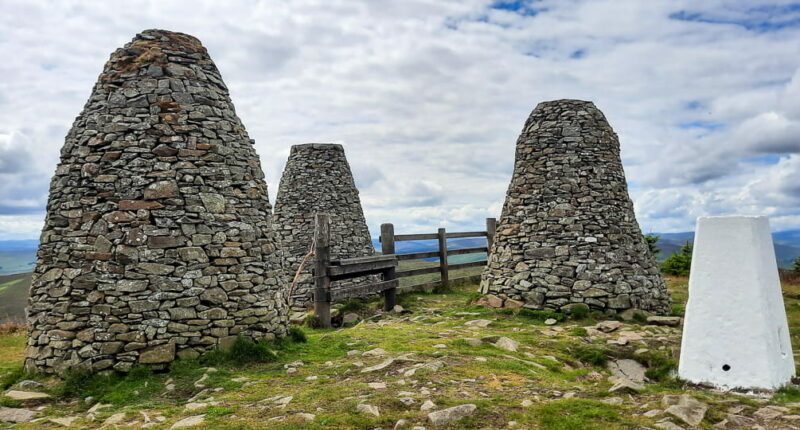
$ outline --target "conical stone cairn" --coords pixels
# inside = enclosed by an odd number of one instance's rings
[[[530,115],[517,142],[515,166],[487,266],[482,275],[481,291],[502,298],[522,301],[527,308],[569,311],[578,305],[613,313],[632,308],[662,314],[670,311],[670,302],[665,284],[640,230],[628,192],[621,160],[618,138],[602,113],[592,102],[573,100],[557,100],[539,104]]]
[[[26,362],[27,370],[55,373],[77,370],[94,372],[109,369],[125,371],[140,363],[162,368],[177,356],[192,358],[210,348],[230,346],[238,336],[259,339],[285,336],[288,326],[284,273],[272,224],[266,184],[253,143],[236,114],[222,77],[199,40],[189,35],[159,30],[146,30],[111,55],[84,108],[67,135],[51,188],[28,307],[30,331]]]
[[[292,310],[303,311],[313,303],[314,280],[311,273],[314,261],[306,258],[306,264],[297,276],[302,262],[312,248],[315,213],[327,213],[330,217],[330,253],[332,259],[352,258],[373,255],[375,251],[365,219],[356,186],[342,145],[311,143],[292,146],[280,183],[274,210],[274,224],[288,262],[287,275],[294,284],[290,289]],[[331,290],[377,281],[374,275],[355,279],[332,282]]]

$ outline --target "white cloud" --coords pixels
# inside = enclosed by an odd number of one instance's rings
[[[528,114],[538,102],[558,98],[593,99],[620,135],[626,171],[643,231],[689,231],[697,215],[747,212],[770,213],[775,229],[800,228],[800,212],[792,169],[798,168],[800,116],[800,58],[796,53],[800,27],[792,24],[795,15],[783,0],[755,7],[746,1],[634,0],[536,1],[520,12],[492,8],[489,0],[459,1],[421,0],[396,2],[346,1],[176,1],[80,2],[5,0],[0,22],[0,205],[0,223],[15,222],[13,229],[0,224],[0,238],[38,236],[49,178],[57,162],[64,135],[84,103],[108,55],[144,28],[161,28],[193,34],[205,43],[231,90],[232,99],[259,152],[273,199],[290,144],[310,142],[344,143],[373,235],[382,222],[394,222],[398,231],[432,231],[436,226],[470,230],[483,227],[483,217],[498,216],[513,166],[514,142]]]

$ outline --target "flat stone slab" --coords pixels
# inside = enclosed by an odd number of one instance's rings
[[[21,423],[31,421],[37,412],[22,408],[14,408],[0,407],[0,422]]]
[[[608,363],[608,370],[615,376],[622,378],[626,378],[633,382],[640,384],[644,382],[646,369],[641,364],[634,360],[628,359],[623,359]]]
[[[447,425],[470,415],[476,411],[477,406],[473,404],[465,404],[457,406],[434,412],[428,414],[428,418],[432,425],[437,426],[442,426]]]
[[[46,399],[52,397],[46,393],[37,392],[33,392],[14,390],[10,390],[4,395],[14,400],[25,401]]]

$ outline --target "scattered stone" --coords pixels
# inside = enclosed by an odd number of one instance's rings
[[[435,403],[430,400],[427,400],[421,405],[420,410],[423,411],[428,411],[436,408],[436,407]]]
[[[486,327],[492,323],[493,321],[489,320],[481,319],[477,320],[466,321],[464,325],[469,326],[482,327]]]
[[[103,423],[103,426],[109,426],[118,424],[122,422],[125,418],[126,413],[116,413],[107,418]]]
[[[640,392],[645,389],[644,385],[634,382],[629,379],[622,377],[617,377],[613,376],[608,379],[615,384],[609,389],[609,392],[614,392],[626,390],[634,392]]]
[[[473,404],[465,404],[456,406],[429,413],[428,418],[432,425],[437,426],[444,426],[459,420],[474,413],[477,408],[477,406]]]
[[[410,397],[402,397],[398,400],[402,403],[407,406],[409,406],[417,402],[412,398]]]
[[[345,313],[342,319],[342,323],[345,324],[352,324],[356,322],[360,319],[359,315],[354,313]]]
[[[28,401],[47,399],[51,397],[49,394],[38,392],[11,390],[4,394],[11,399],[23,402]]]
[[[358,404],[356,408],[358,412],[366,414],[370,414],[375,416],[380,418],[380,414],[379,409],[377,406],[365,404]]]
[[[682,395],[667,395],[662,398],[662,404],[668,408],[664,411],[680,419],[691,426],[698,426],[702,421],[708,408],[705,404],[697,400],[689,394]]]
[[[671,422],[672,421],[663,421],[656,423],[654,426],[659,429],[664,430],[684,430],[684,428]]]
[[[22,408],[12,408],[4,407],[0,406],[0,422],[22,423],[31,421],[35,416],[37,412]]]
[[[624,400],[620,397],[610,397],[612,398],[603,399],[602,402],[613,405],[622,405]]]
[[[208,403],[202,403],[190,402],[192,403],[187,403],[184,408],[185,411],[190,412],[194,412],[199,411],[205,409],[209,406]]]
[[[299,413],[295,415],[306,422],[312,422],[315,420],[316,416],[315,414],[307,413]]]
[[[380,348],[376,348],[371,350],[366,351],[361,355],[364,357],[379,357],[384,356],[388,354],[387,351],[384,350]]]
[[[441,349],[445,349],[448,347],[444,344],[436,344],[432,346],[434,347],[433,348]]]
[[[479,346],[483,343],[481,340],[473,338],[464,338],[463,340],[468,344],[471,346]]]
[[[494,346],[503,349],[513,352],[516,352],[520,344],[520,343],[514,340],[507,337],[501,337],[494,342]]]
[[[27,390],[38,389],[42,387],[42,384],[36,381],[30,380],[22,380],[18,385],[20,389]]]
[[[652,418],[661,414],[663,411],[659,409],[653,409],[641,414],[644,416],[650,418]]]
[[[533,401],[532,401],[528,399],[525,399],[521,401],[521,406],[526,408],[531,406],[532,404],[533,406]]]
[[[382,370],[390,366],[395,362],[395,358],[388,358],[382,362],[373,366],[366,367],[361,370],[361,373],[367,373]]]
[[[187,428],[201,425],[205,423],[204,416],[206,415],[195,415],[197,416],[192,416],[182,419],[171,426],[170,429]]]
[[[773,406],[767,406],[759,409],[753,413],[753,416],[763,420],[768,421],[776,419],[791,412],[788,408],[777,406],[771,405]]]
[[[681,325],[682,319],[681,317],[669,316],[648,316],[647,319],[647,323],[653,325],[664,326],[677,327]]]
[[[597,324],[595,326],[596,329],[604,333],[609,333],[614,331],[624,326],[622,322],[610,320],[608,321],[604,321]]]
[[[629,359],[623,359],[608,363],[608,368],[613,375],[620,378],[626,378],[636,383],[644,383],[646,368],[636,361]]]
[[[392,312],[397,313],[402,313],[404,312],[404,308],[400,305],[395,305],[392,310]]]
[[[544,321],[544,323],[545,325],[550,326],[557,324],[559,322],[555,319],[553,318],[549,318]]]
[[[386,383],[382,382],[372,382],[367,384],[370,388],[375,389],[384,389],[387,387]]]

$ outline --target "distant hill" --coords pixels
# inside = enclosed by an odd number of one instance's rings
[[[395,243],[395,251],[399,254],[434,251],[438,250],[438,240],[422,240],[420,241],[404,241]],[[447,244],[449,249],[459,249],[486,246],[486,238],[479,237],[475,238],[464,238],[448,239]],[[452,256],[448,256],[448,262],[455,264],[476,261],[486,259],[486,253],[469,254]],[[382,251],[380,242],[377,238],[372,240],[373,245],[378,252]],[[437,258],[429,258],[424,260],[432,261],[437,260]]]
[[[773,240],[778,266],[782,268],[790,268],[792,261],[800,255],[800,230],[790,230],[786,231],[773,233]],[[677,251],[688,242],[693,244],[694,236],[694,232],[683,232],[679,233],[652,233],[661,237],[656,245],[662,250],[658,257],[659,262],[665,260],[668,256]]]

